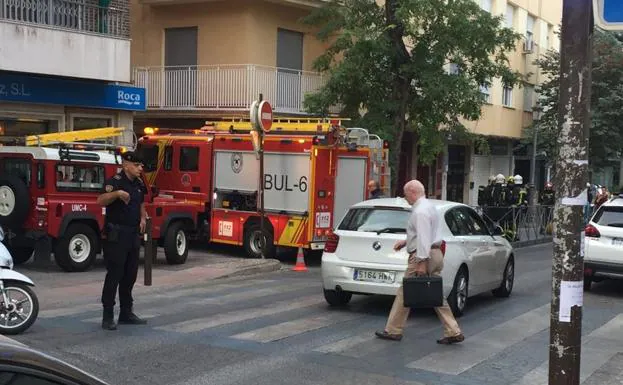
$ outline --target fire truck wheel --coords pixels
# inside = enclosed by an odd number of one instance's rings
[[[33,254],[33,250],[32,248],[22,247],[14,247],[16,248],[11,248],[10,251],[13,261],[15,265],[18,265],[22,264],[26,262],[31,258]]]
[[[25,183],[19,178],[13,175],[2,175],[0,178],[0,224],[15,228],[21,228],[28,215],[30,208],[30,193]],[[17,199],[18,196],[22,198]]]
[[[95,261],[98,250],[97,236],[94,230],[86,224],[82,223],[74,223],[68,227],[63,236],[59,238],[54,251],[56,264],[64,270],[70,272],[81,272],[89,269]]]
[[[276,254],[276,250],[273,239],[273,234],[264,228],[263,235],[259,225],[252,225],[246,230],[243,242],[245,250],[250,257],[255,258],[262,258],[262,244],[264,247],[264,256],[267,258],[273,258]]]
[[[184,223],[178,221],[170,225],[167,230],[164,243],[165,255],[167,263],[173,265],[180,264],[184,264],[188,255],[188,238],[184,230]]]

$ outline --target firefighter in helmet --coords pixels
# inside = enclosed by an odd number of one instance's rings
[[[542,205],[547,206],[553,206],[555,203],[555,194],[554,187],[552,182],[548,181],[545,185],[543,190],[540,195],[539,203]]]
[[[478,197],[478,206],[489,206],[493,205],[493,190],[495,182],[495,177],[493,175],[489,177],[487,186],[479,186]]]
[[[495,183],[493,187],[493,193],[492,191],[493,201],[493,205],[496,206],[501,207],[505,206],[504,198],[505,194],[504,195],[505,185],[505,178],[503,174],[498,174],[495,178]]]
[[[523,183],[523,177],[518,174],[513,177],[514,183],[512,196],[514,205],[522,206],[526,206],[528,203],[528,191],[526,187]]]

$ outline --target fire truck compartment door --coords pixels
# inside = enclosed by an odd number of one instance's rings
[[[335,181],[335,189],[334,210],[333,214],[334,218],[334,228],[338,225],[348,209],[354,204],[365,200],[366,180],[366,158],[344,157],[338,157],[337,169],[337,173]]]
[[[265,152],[264,157],[264,209],[271,211],[283,211],[291,213],[303,213],[309,210],[310,168],[310,153],[277,153]],[[258,191],[259,162],[252,152],[217,151],[215,166],[215,189],[246,191]]]

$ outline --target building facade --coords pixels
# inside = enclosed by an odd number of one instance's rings
[[[559,50],[560,42],[557,34],[562,18],[562,0],[476,0],[484,10],[497,15],[503,15],[506,27],[513,29],[524,37],[518,43],[515,51],[509,54],[511,68],[521,73],[525,78],[523,83],[514,87],[507,87],[498,79],[493,79],[491,88],[480,87],[487,103],[483,106],[481,119],[475,122],[464,122],[470,131],[488,137],[489,153],[483,153],[472,146],[463,146],[449,140],[447,153],[442,160],[447,182],[442,192],[444,198],[476,205],[479,186],[486,185],[491,175],[502,174],[506,177],[519,174],[523,177],[524,184],[533,183],[537,189],[541,189],[550,176],[551,165],[540,154],[533,154],[533,146],[520,143],[525,128],[529,127],[538,117],[533,110],[538,97],[534,90],[545,78],[534,61],[550,49]]]
[[[116,126],[129,128],[129,135],[120,140],[126,144],[132,140],[133,113],[145,109],[145,90],[131,85],[130,45],[130,7],[126,0],[32,0],[26,1],[0,0],[0,51],[2,55],[0,62],[0,139],[10,143],[13,138],[27,135]]]
[[[312,29],[300,22],[300,18],[323,4],[323,0],[207,0],[196,2],[181,0],[131,0],[133,78],[136,85],[147,90],[147,110],[136,114],[135,127],[139,135],[143,127],[195,128],[201,126],[206,119],[248,114],[249,105],[262,92],[265,99],[270,100],[277,115],[304,115],[303,100],[306,93],[318,89],[324,82],[323,75],[313,71],[312,63],[327,47],[315,37]],[[523,74],[531,74],[522,85],[512,88],[504,87],[499,79],[493,79],[492,87],[480,89],[487,101],[478,122],[464,122],[470,131],[488,137],[490,153],[480,153],[473,146],[448,138],[447,150],[430,166],[418,165],[416,139],[407,132],[403,142],[402,160],[405,165],[396,176],[400,182],[416,177],[424,181],[430,196],[475,204],[479,185],[486,184],[488,177],[500,173],[506,175],[521,174],[526,182],[542,184],[547,177],[545,162],[537,156],[535,172],[531,173],[532,148],[520,143],[523,128],[530,125],[533,119],[532,108],[536,101],[535,88],[543,79],[533,61],[548,49],[560,46],[555,30],[561,22],[563,0],[475,0],[486,11],[503,16],[505,24],[524,36],[510,56],[510,66]]]
[[[318,89],[323,83],[323,77],[312,70],[312,62],[324,51],[325,46],[317,40],[311,29],[300,22],[300,18],[308,14],[310,10],[322,4],[321,0],[241,0],[188,2],[177,0],[132,0],[132,57],[135,84],[147,89],[147,111],[136,115],[136,127],[153,125],[174,128],[196,128],[209,118],[248,114],[249,105],[262,93],[263,98],[270,101],[276,114],[300,115],[305,113],[302,104],[305,93]]]

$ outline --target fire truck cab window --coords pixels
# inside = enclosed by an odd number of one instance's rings
[[[29,187],[31,183],[31,162],[27,159],[2,159],[2,174],[7,174],[15,176],[19,178]]]
[[[56,170],[56,185],[58,191],[100,192],[102,190],[105,179],[104,168],[100,166],[82,165],[57,165]]]
[[[173,160],[173,147],[171,146],[166,146],[164,152],[164,169],[168,171],[172,170]]]
[[[144,172],[154,172],[157,168],[159,151],[157,146],[153,145],[146,145],[144,146],[139,146],[138,150],[139,150],[142,155],[144,164]]]
[[[179,167],[180,171],[198,171],[199,157],[199,147],[180,147],[180,160]]]

